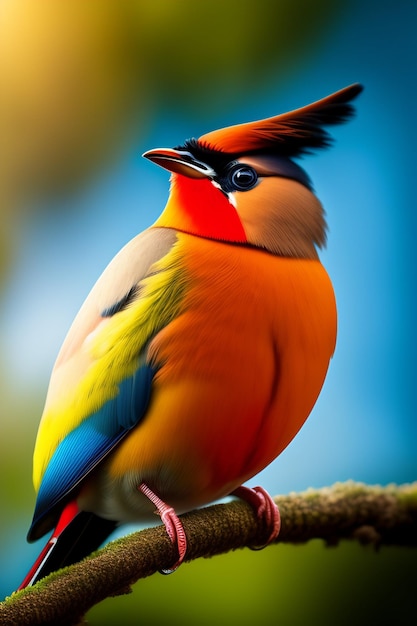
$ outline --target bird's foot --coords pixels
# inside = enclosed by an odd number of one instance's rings
[[[156,512],[160,517],[166,529],[168,535],[174,545],[176,545],[178,551],[179,557],[175,564],[168,569],[161,570],[161,573],[165,574],[169,574],[175,571],[182,563],[187,550],[187,541],[184,529],[182,524],[174,509],[158,497],[145,483],[141,483],[138,487],[138,490],[150,500],[156,507]]]
[[[269,530],[269,535],[263,546],[251,546],[252,550],[261,550],[275,540],[279,535],[281,524],[280,513],[278,507],[268,492],[261,487],[248,488],[244,486],[240,486],[232,492],[232,494],[246,501],[255,509],[258,519],[262,518]]]

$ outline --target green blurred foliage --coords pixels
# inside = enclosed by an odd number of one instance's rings
[[[314,48],[321,44],[331,21],[345,10],[345,4],[319,0],[313,3],[290,0],[259,0],[254,4],[237,0],[202,2],[191,0],[76,0],[1,0],[0,10],[0,214],[2,221],[0,236],[0,277],[6,266],[20,220],[29,205],[33,211],[35,201],[48,195],[70,190],[87,180],[108,163],[113,162],[129,143],[140,141],[141,130],[153,119],[158,124],[158,111],[170,109],[193,115],[225,110],[272,80],[277,84],[292,71],[301,58],[308,58]]]
[[[43,394],[26,389],[17,391],[16,381],[11,382],[6,372],[0,368],[0,418],[1,426],[0,449],[0,499],[2,503],[0,521],[0,544],[2,544],[6,529],[14,529],[19,520],[26,520],[26,524],[30,522],[34,504],[35,496],[31,480],[33,448],[38,424],[36,420],[27,418],[41,415],[44,399]]]
[[[88,623],[92,626],[120,624],[131,626],[138,624],[172,624],[208,626],[214,624],[235,626],[281,624],[287,626],[366,626],[403,625],[412,623],[411,617],[415,609],[414,588],[417,572],[416,551],[394,548],[385,548],[377,552],[354,543],[343,542],[337,548],[327,548],[318,540],[302,546],[277,545],[260,552],[245,550],[206,560],[185,564],[172,576],[166,577],[157,574],[135,584],[133,594],[107,600],[88,612]]]
[[[153,87],[159,99],[190,113],[197,108],[200,113],[214,109],[222,111],[228,105],[236,106],[240,98],[246,98],[273,78],[276,84],[292,73],[300,61],[322,44],[331,22],[348,8],[344,2],[335,3],[328,0],[318,0],[314,3],[301,0],[260,0],[256,2],[242,2],[238,0],[199,2],[188,0],[145,2],[139,0],[130,4],[136,9],[136,24],[143,24],[142,36],[138,44],[138,52],[148,60],[152,70],[150,76],[155,79]]]

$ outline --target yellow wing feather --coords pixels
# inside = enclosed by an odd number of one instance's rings
[[[107,401],[117,395],[119,383],[133,374],[140,364],[140,360],[145,358],[145,349],[151,338],[177,315],[184,290],[186,281],[183,264],[175,244],[167,255],[152,266],[152,272],[139,283],[140,290],[137,298],[129,306],[112,317],[103,319],[101,323],[84,341],[77,352],[53,374],[45,408],[39,428],[35,449],[33,479],[37,491],[45,470],[58,444],[85,419],[100,408]]]

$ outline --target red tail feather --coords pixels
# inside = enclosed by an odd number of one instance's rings
[[[115,522],[102,519],[92,513],[80,512],[75,501],[70,501],[62,512],[56,527],[50,538],[20,586],[19,590],[32,585],[53,571],[77,562],[98,548],[101,544],[110,534],[116,526]]]

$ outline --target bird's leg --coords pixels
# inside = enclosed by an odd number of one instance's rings
[[[174,508],[168,505],[155,494],[145,483],[141,483],[138,487],[138,490],[149,499],[156,508],[156,512],[160,517],[166,529],[168,535],[174,545],[176,545],[178,551],[179,557],[177,561],[171,568],[162,570],[162,573],[167,574],[174,572],[182,562],[185,556],[187,548],[187,540],[183,526],[179,518],[176,514]]]
[[[265,547],[275,540],[279,535],[281,524],[280,513],[278,507],[268,492],[261,487],[248,488],[244,486],[240,486],[232,492],[232,494],[246,501],[255,509],[258,519],[264,518],[263,519],[268,528],[270,533],[268,538],[263,546],[256,547],[252,546],[251,548],[255,550],[261,549]]]

